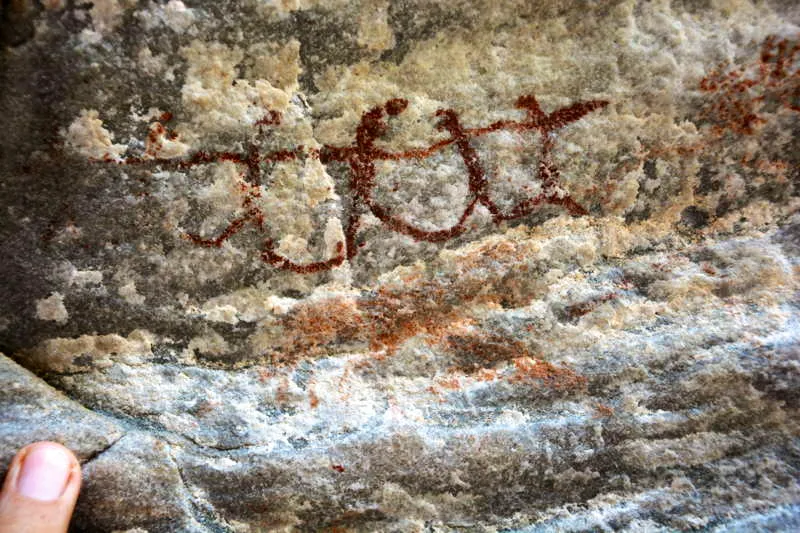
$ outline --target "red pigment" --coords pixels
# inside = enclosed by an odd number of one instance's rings
[[[304,146],[263,154],[252,144],[246,154],[223,151],[211,152],[199,151],[184,159],[128,157],[120,164],[137,165],[142,164],[159,165],[176,170],[225,161],[241,165],[247,170],[243,189],[247,192],[242,203],[245,213],[228,224],[217,237],[207,239],[190,233],[183,237],[199,246],[218,247],[249,225],[264,233],[266,215],[253,202],[259,195],[262,163],[275,163],[307,158],[317,159],[323,164],[337,162],[349,165],[349,189],[352,196],[351,209],[344,232],[345,242],[337,244],[335,257],[327,260],[303,264],[294,262],[276,252],[273,238],[265,239],[261,255],[262,260],[278,268],[304,274],[311,274],[330,270],[353,258],[364,244],[357,239],[361,216],[369,212],[391,230],[411,237],[419,241],[443,242],[465,233],[469,228],[467,222],[479,203],[487,209],[496,223],[522,218],[532,213],[539,207],[547,204],[560,206],[573,216],[584,215],[588,212],[565,191],[558,188],[560,175],[552,160],[553,133],[593,111],[608,106],[608,101],[596,100],[576,103],[547,114],[542,111],[534,95],[523,95],[516,101],[516,107],[525,111],[527,116],[523,121],[501,120],[484,127],[465,128],[455,110],[443,109],[436,112],[437,129],[448,132],[449,137],[423,149],[389,152],[375,145],[375,141],[385,135],[388,130],[387,117],[397,116],[407,108],[408,101],[399,97],[364,112],[357,127],[353,143],[348,146],[325,146],[320,150],[306,150]],[[422,229],[394,214],[390,208],[377,202],[372,195],[376,186],[376,161],[396,161],[425,159],[452,145],[459,152],[467,171],[469,198],[466,207],[455,224],[448,228],[436,230]],[[536,130],[541,134],[542,144],[537,176],[542,185],[542,192],[520,202],[505,212],[489,197],[489,181],[471,140],[501,130],[520,132]],[[281,114],[276,111],[271,111],[255,123],[260,127],[281,124]],[[163,134],[165,130],[159,123],[150,134],[154,136]]]
[[[785,39],[770,36],[762,44],[758,60],[739,68],[727,68],[723,65],[711,71],[700,83],[700,89],[704,92],[714,95],[704,110],[703,116],[713,122],[718,133],[728,130],[738,134],[751,135],[755,133],[758,126],[767,121],[758,113],[766,100],[775,100],[785,108],[796,112],[800,111],[800,65],[797,58],[800,53],[800,41]]]

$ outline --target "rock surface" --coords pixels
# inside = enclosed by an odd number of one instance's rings
[[[3,408],[0,420],[0,460],[6,466],[18,449],[32,442],[43,440],[57,440],[68,446],[83,461],[97,457],[122,437],[124,429],[114,420],[91,411],[57,391],[41,380],[0,353],[0,404]]]
[[[0,275],[0,422],[0,460],[32,440],[54,439],[74,448],[84,463],[85,484],[74,521],[74,531],[225,532],[290,531],[792,531],[800,528],[800,196],[800,10],[794,1],[602,2],[312,0],[21,2],[3,3],[0,111],[6,125],[0,144]]]

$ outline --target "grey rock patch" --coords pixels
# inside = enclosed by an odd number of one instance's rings
[[[152,533],[179,531],[189,533],[200,533],[210,531],[195,519],[190,496],[187,492],[177,466],[171,457],[172,450],[169,444],[148,434],[137,432],[130,432],[110,448],[83,467],[83,485],[73,525],[76,531],[105,531],[141,528]]]
[[[123,428],[113,420],[93,412],[54,389],[42,380],[0,353],[0,464],[3,472],[16,451],[27,444],[42,440],[56,441],[73,450],[82,462],[107,449],[124,434]]]

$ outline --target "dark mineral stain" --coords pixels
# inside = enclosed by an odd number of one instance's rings
[[[710,216],[708,212],[695,206],[689,206],[682,211],[681,216],[681,224],[692,229],[700,229],[704,227],[708,224]]]

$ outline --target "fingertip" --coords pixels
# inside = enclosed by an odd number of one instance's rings
[[[63,493],[60,499],[71,501],[73,508],[77,499],[81,487],[82,475],[80,462],[71,451],[72,459],[70,470],[70,474]]]
[[[55,501],[61,498],[70,484],[74,482],[72,474],[78,462],[73,453],[61,444],[48,441],[41,441],[25,447],[19,453],[21,466],[18,471],[14,489],[22,496],[41,501]]]
[[[9,533],[15,531],[28,531],[38,533],[59,533],[66,530],[80,490],[81,478],[80,464],[73,452],[59,443],[48,441],[39,441],[26,446],[19,451],[11,461],[0,496],[0,533]]]

